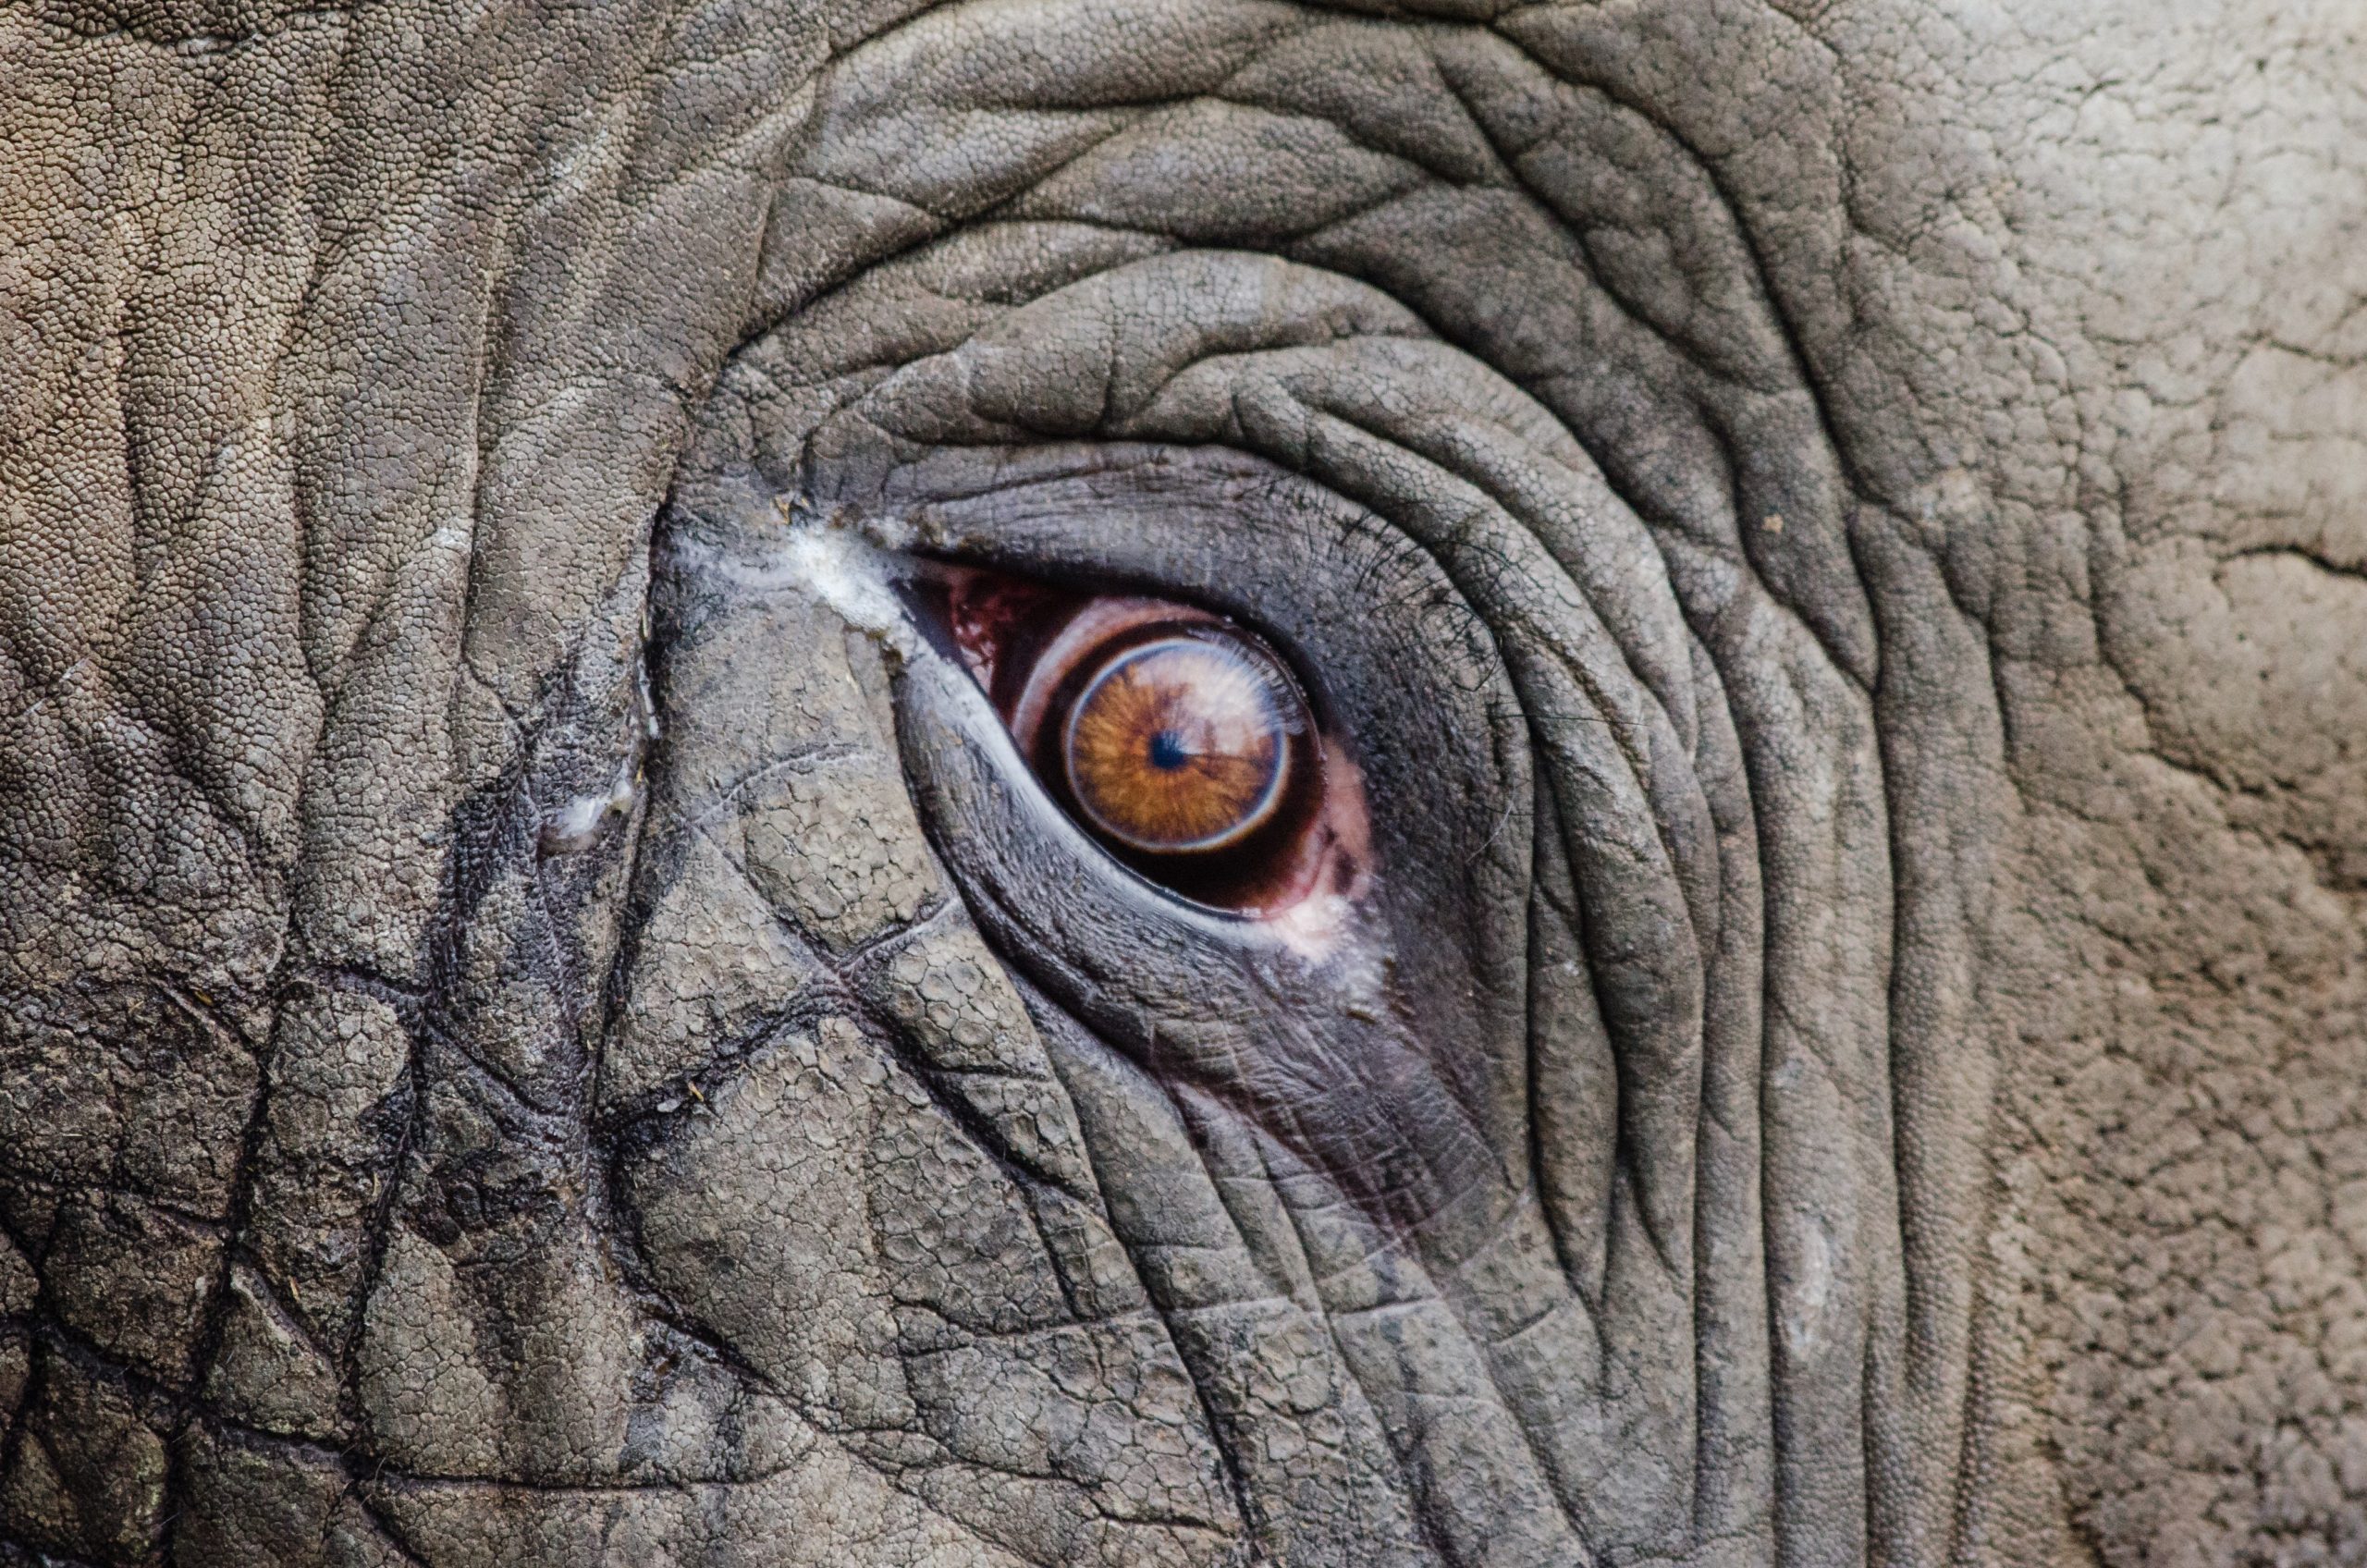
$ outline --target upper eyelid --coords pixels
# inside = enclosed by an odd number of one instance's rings
[[[880,463],[854,447],[808,471],[804,516],[842,520],[885,553],[914,560],[1012,571],[1081,591],[1130,592],[1190,602],[1256,631],[1302,675],[1318,705],[1327,701],[1332,634],[1323,625],[1345,618],[1418,629],[1429,679],[1475,690],[1494,687],[1516,708],[1499,630],[1468,596],[1435,547],[1386,513],[1327,483],[1233,446],[1147,441],[1036,440],[899,449]]]
[[[1321,497],[1322,524],[1307,531],[1310,561],[1337,563],[1341,575],[1325,574],[1327,590],[1350,589],[1368,604],[1453,617],[1457,633],[1492,643],[1483,617],[1454,587],[1433,551],[1379,511],[1321,481],[1239,448],[1092,439],[1030,443],[1000,451],[994,472],[974,484],[915,495],[890,485],[877,504],[877,539],[889,548],[915,557],[1020,571],[1080,591],[1188,598],[1274,637],[1255,607],[1217,582],[1203,587],[1131,566],[1099,548],[1014,557],[1009,545],[1023,533],[1037,544],[1044,531],[1019,525],[1093,514],[1119,532],[1131,525],[1153,527],[1173,512],[1178,476],[1212,459],[1223,472],[1206,475],[1193,509],[1225,512],[1233,528],[1308,513],[1310,497]],[[1061,495],[1062,487],[1095,480],[1109,487],[1093,497]],[[981,527],[976,515],[1002,510],[1012,502],[1034,502]],[[975,456],[976,448],[958,448],[945,455]]]
[[[1669,525],[1715,549],[1734,533],[1734,517],[1680,478],[1698,470],[1678,460],[1679,481],[1623,469],[1615,484],[1554,410],[1512,383],[1478,348],[1391,334],[1381,314],[1398,309],[1385,290],[1322,267],[1234,252],[1186,250],[1109,265],[1038,294],[917,358],[822,421],[839,423],[823,445],[889,442],[901,449],[891,463],[915,473],[953,449],[1011,451],[1013,431],[1042,432],[1035,446],[1233,448],[1321,486],[1418,542],[1482,615],[1543,595],[1568,602],[1588,628],[1619,643],[1619,658],[1686,735],[1694,731],[1691,634],[1669,573]],[[1870,672],[1870,633],[1835,524],[1785,530],[1779,583],[1834,574],[1836,595],[1780,595],[1855,678]],[[1069,346],[1089,338],[1120,361],[1145,363],[1168,356],[1180,331],[1222,345],[1167,383],[1157,402],[1091,415],[1041,406],[1040,389],[1073,381]],[[1800,471],[1811,495],[1747,489],[1730,499],[1822,517],[1821,459]],[[1669,412],[1676,454],[1719,447],[1681,408]],[[1749,567],[1770,547],[1755,531],[1735,546]],[[1624,496],[1623,484],[1654,504],[1651,525]],[[1006,264],[987,236],[978,265]],[[1765,434],[1789,451],[1796,434],[1778,427]],[[1499,592],[1514,558],[1523,585]],[[1623,444],[1598,431],[1614,457]]]

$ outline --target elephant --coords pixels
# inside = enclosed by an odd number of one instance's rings
[[[263,1568],[2186,1564],[2367,1563],[2367,30],[2338,0],[18,0],[0,20],[0,1564]]]

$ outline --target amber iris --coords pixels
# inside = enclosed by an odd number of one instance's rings
[[[1300,728],[1297,699],[1277,669],[1231,637],[1186,634],[1167,636],[1122,649],[1093,673],[1069,710],[1061,754],[1071,793],[1090,823],[1117,842],[1143,853],[1175,854],[1218,850],[1237,842],[1269,819],[1285,792],[1294,732]]]

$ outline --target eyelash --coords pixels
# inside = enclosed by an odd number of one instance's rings
[[[1143,595],[1075,592],[999,572],[930,562],[915,585],[919,607],[984,691],[1039,786],[1104,851],[1150,883],[1202,907],[1253,919],[1274,917],[1318,895],[1355,895],[1368,876],[1369,838],[1360,779],[1340,737],[1326,730],[1295,669],[1258,634],[1196,604]]]

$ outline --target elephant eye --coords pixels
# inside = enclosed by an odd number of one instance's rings
[[[1259,634],[1198,605],[1141,595],[1082,593],[970,568],[932,568],[923,601],[994,706],[1037,784],[1103,851],[1165,890],[1206,907],[1256,918],[1277,913],[1318,893],[1349,891],[1363,872],[1367,838],[1359,791],[1339,738],[1326,735],[1302,681],[1288,661]]]
[[[1080,692],[1065,702],[1058,745],[1061,778],[1080,814],[1107,841],[1144,855],[1196,855],[1220,851],[1242,842],[1272,818],[1294,771],[1294,753],[1308,729],[1305,710],[1280,670],[1245,638],[1182,627],[1098,655]]]

